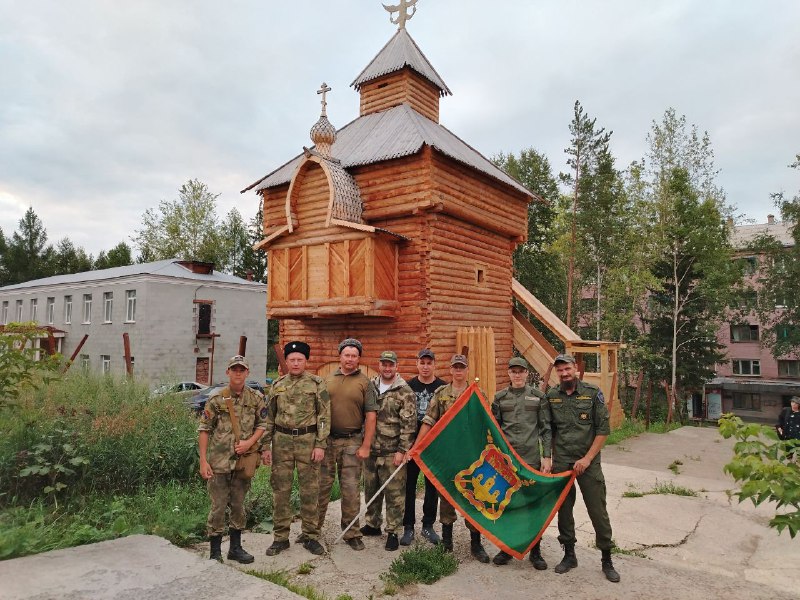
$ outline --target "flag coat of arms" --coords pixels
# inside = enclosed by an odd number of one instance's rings
[[[472,384],[459,397],[412,452],[421,469],[442,495],[467,519],[498,547],[514,557],[521,559],[539,539],[557,512],[574,482],[575,476],[572,471],[556,474],[544,474],[527,465],[508,443],[500,428],[488,409],[487,404],[476,384]]]

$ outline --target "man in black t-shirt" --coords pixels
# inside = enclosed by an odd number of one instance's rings
[[[434,392],[446,382],[435,376],[435,354],[429,349],[423,349],[418,354],[417,365],[418,375],[407,382],[416,395],[417,415],[417,435]],[[403,520],[404,532],[399,544],[406,546],[411,545],[414,539],[416,488],[420,468],[415,461],[410,461],[407,465],[405,511]],[[436,517],[438,502],[438,495],[436,487],[424,476],[425,490],[423,504],[422,529],[422,536],[433,544],[437,544],[441,541],[439,536],[433,528]]]

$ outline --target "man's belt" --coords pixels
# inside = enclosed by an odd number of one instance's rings
[[[287,428],[275,425],[275,430],[281,433],[289,435],[294,436],[302,435],[310,433],[317,433],[317,426],[313,425],[297,428]]]
[[[351,432],[339,432],[331,431],[330,437],[337,439],[342,439],[349,438],[357,436],[361,434],[361,430]]]

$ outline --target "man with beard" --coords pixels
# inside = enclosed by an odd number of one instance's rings
[[[548,390],[545,401],[545,408],[549,410],[554,443],[552,471],[557,473],[573,469],[596,536],[596,546],[602,551],[601,568],[607,579],[612,582],[620,582],[620,576],[614,568],[611,557],[612,541],[612,531],[606,505],[606,487],[601,465],[600,452],[610,432],[609,415],[602,392],[598,387],[580,380],[574,357],[568,354],[561,354],[555,358],[554,365],[561,384]],[[558,515],[559,541],[564,548],[564,558],[555,568],[555,573],[565,573],[578,565],[575,550],[576,537],[573,512],[576,496],[575,486],[572,486],[560,509]]]

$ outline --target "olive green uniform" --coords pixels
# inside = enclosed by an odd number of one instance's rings
[[[553,461],[553,472],[557,473],[572,469],[575,462],[586,455],[596,436],[609,436],[609,415],[602,393],[598,387],[578,380],[575,390],[569,396],[558,387],[550,388],[546,397],[554,440]],[[606,507],[606,487],[601,465],[601,459],[599,451],[588,467],[577,479],[587,510],[595,531],[597,548],[601,550],[610,550],[612,546],[612,531]],[[559,542],[563,545],[574,545],[576,541],[573,511],[576,495],[573,485],[558,513]]]
[[[507,387],[496,394],[491,409],[507,440],[519,456],[530,466],[537,470],[541,468],[539,441],[543,442],[541,456],[550,457],[552,442],[550,420],[550,411],[543,407],[544,394],[533,386],[527,385],[520,388]]]
[[[213,471],[213,475],[207,482],[207,488],[212,503],[207,522],[207,531],[209,536],[223,535],[224,531],[226,507],[230,506],[230,529],[243,530],[246,524],[246,514],[244,508],[244,499],[250,487],[250,480],[241,479],[237,477],[234,470],[237,458],[234,448],[236,442],[226,400],[231,397],[234,410],[239,422],[241,439],[245,440],[251,437],[257,428],[266,429],[267,409],[262,395],[246,386],[240,395],[233,395],[227,386],[209,396],[197,430],[209,432],[208,453],[208,462]]]
[[[361,476],[361,462],[355,454],[363,441],[363,429],[366,413],[377,411],[376,393],[373,384],[359,369],[346,375],[338,369],[324,381],[330,397],[331,417],[331,427],[326,454],[320,468],[320,480],[318,500],[318,527],[320,531],[324,523],[334,479],[338,473],[341,495],[341,523],[343,530],[360,513],[360,499],[359,480]],[[361,537],[358,522],[343,535],[346,541]]]
[[[325,450],[330,429],[330,403],[324,380],[316,375],[304,372],[297,376],[287,374],[276,380],[268,392],[268,416],[266,422],[266,432],[262,439],[262,448],[272,450],[271,482],[274,501],[274,542],[288,541],[292,513],[290,501],[294,472],[297,468],[301,506],[300,511],[303,533],[306,539],[319,539],[318,508],[319,482],[319,464],[311,460],[312,451],[316,448]]]
[[[437,389],[434,393],[422,422],[432,427],[456,401],[458,397],[455,393],[451,382]],[[456,520],[456,512],[453,506],[440,494],[440,506],[439,510],[440,522],[444,525],[452,525]],[[472,532],[477,532],[477,530],[470,522],[465,520],[467,528]],[[486,398],[485,393],[481,390],[484,398]]]
[[[374,378],[373,384],[376,388],[378,408],[375,436],[371,445],[371,453],[364,466],[364,480],[365,498],[370,499],[397,468],[394,464],[394,455],[398,452],[405,454],[413,444],[416,432],[416,395],[401,376],[397,375],[395,380],[384,393],[377,392],[381,377]],[[386,501],[386,533],[395,533],[402,523],[405,503],[406,469],[404,464],[400,470],[381,493],[367,509],[366,524],[376,529],[381,529],[381,510],[384,497]]]

